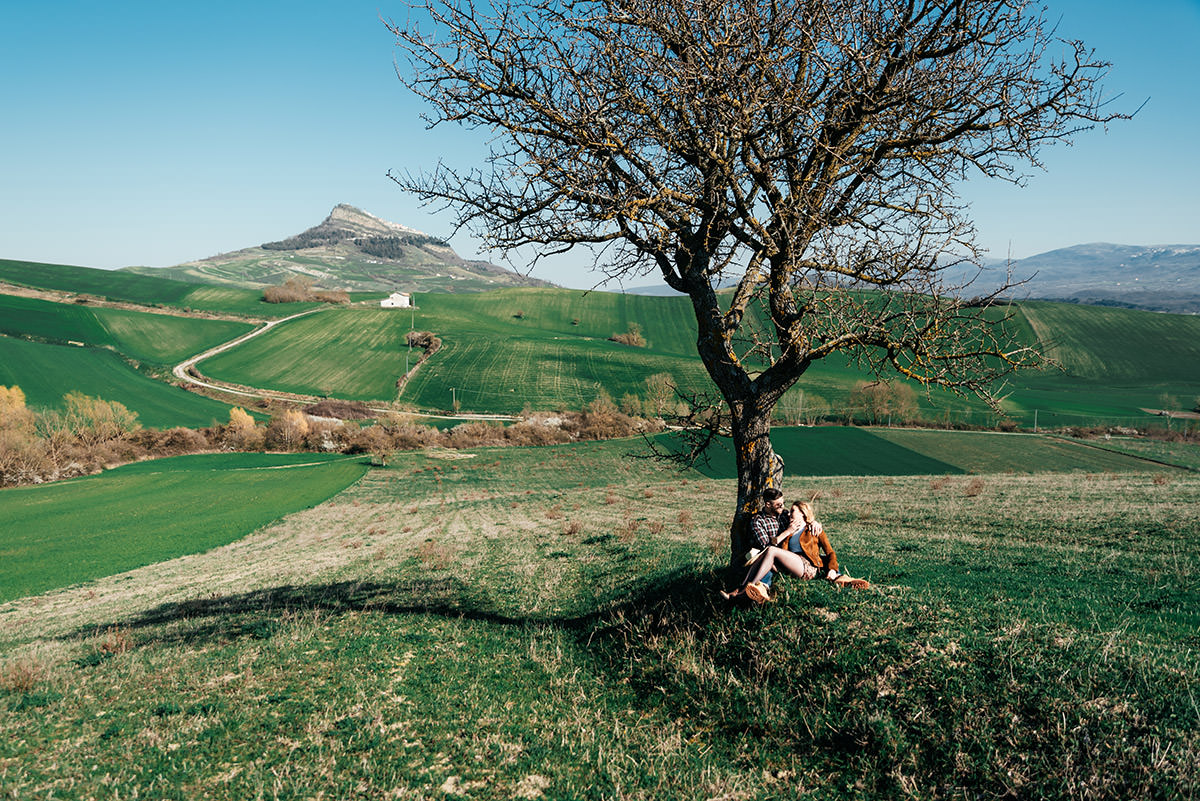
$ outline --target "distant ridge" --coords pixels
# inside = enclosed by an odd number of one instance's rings
[[[487,262],[464,260],[445,241],[409,227],[383,219],[348,204],[338,204],[321,223],[295,235],[279,240],[166,268],[130,267],[126,271],[198,283],[215,283],[255,289],[280,284],[293,276],[304,276],[323,289],[357,291],[472,291],[509,286],[553,286],[549,282],[529,278]]]
[[[1200,245],[1133,246],[1105,243],[1089,243],[1055,250],[1014,261],[1012,266],[1015,277],[1030,277],[1028,283],[1015,292],[1015,296],[1043,299],[1181,313],[1200,313]]]
[[[1127,307],[1152,311],[1200,314],[1200,245],[1133,246],[1104,243],[1090,243],[1055,250],[1012,261],[1013,279],[1026,281],[1009,294],[1015,299],[1051,300],[1092,305]],[[1004,279],[1008,263],[1000,259],[987,259],[982,272],[967,291],[971,294],[983,294],[998,287]],[[678,295],[664,284],[625,288],[626,293],[648,295]],[[946,278],[959,284],[975,276],[975,271],[957,271]]]

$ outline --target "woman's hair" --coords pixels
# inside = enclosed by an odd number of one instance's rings
[[[797,501],[794,505],[799,508],[807,524],[810,524],[816,521],[814,510],[810,503],[802,501]]]

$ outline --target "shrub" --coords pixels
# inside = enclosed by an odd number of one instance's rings
[[[93,444],[113,439],[139,428],[136,414],[117,401],[107,401],[73,391],[64,395],[65,409],[61,419],[66,428],[85,444]]]
[[[515,446],[536,446],[565,443],[571,440],[571,435],[559,427],[531,420],[514,424],[504,429],[505,436],[509,443]]]
[[[298,450],[304,442],[309,430],[309,423],[303,412],[289,408],[270,420],[265,433],[266,444],[270,447],[288,450]]]
[[[239,407],[235,407],[230,410],[230,420],[223,432],[223,441],[226,446],[234,450],[245,451],[257,451],[263,448],[265,440],[265,432],[257,426],[253,418],[244,410]]]
[[[152,447],[156,453],[167,455],[176,455],[200,452],[208,449],[210,445],[207,437],[201,431],[181,427],[177,427],[161,432],[156,432],[155,442]]]
[[[617,343],[635,347],[645,347],[647,343],[641,331],[640,325],[636,323],[631,323],[628,329],[625,333],[615,334],[608,339]]]
[[[454,448],[466,448],[507,444],[502,424],[483,421],[474,421],[457,425],[450,430],[447,439],[447,444]]]

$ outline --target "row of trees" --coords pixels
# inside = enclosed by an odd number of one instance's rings
[[[72,392],[64,396],[63,410],[37,410],[28,408],[21,387],[0,387],[0,486],[33,484],[94,473],[105,467],[148,458],[211,451],[304,451],[372,454],[378,463],[386,463],[394,451],[430,447],[463,448],[500,445],[529,446],[624,437],[661,430],[663,424],[622,413],[603,390],[584,412],[528,412],[523,421],[512,425],[483,421],[463,423],[447,431],[414,423],[403,414],[388,414],[364,423],[317,418],[295,408],[277,409],[264,424],[244,409],[232,408],[228,423],[197,429],[179,427],[163,430],[141,428],[136,415],[121,404]]]
[[[335,304],[346,304],[350,302],[350,298],[347,292],[343,291],[313,290],[313,279],[303,276],[291,276],[282,285],[266,287],[263,292],[262,298],[264,302],[273,303],[314,302],[321,302]]]

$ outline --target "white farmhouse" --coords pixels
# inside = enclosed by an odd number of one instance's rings
[[[408,308],[412,306],[411,293],[395,292],[388,297],[380,301],[381,308]]]

